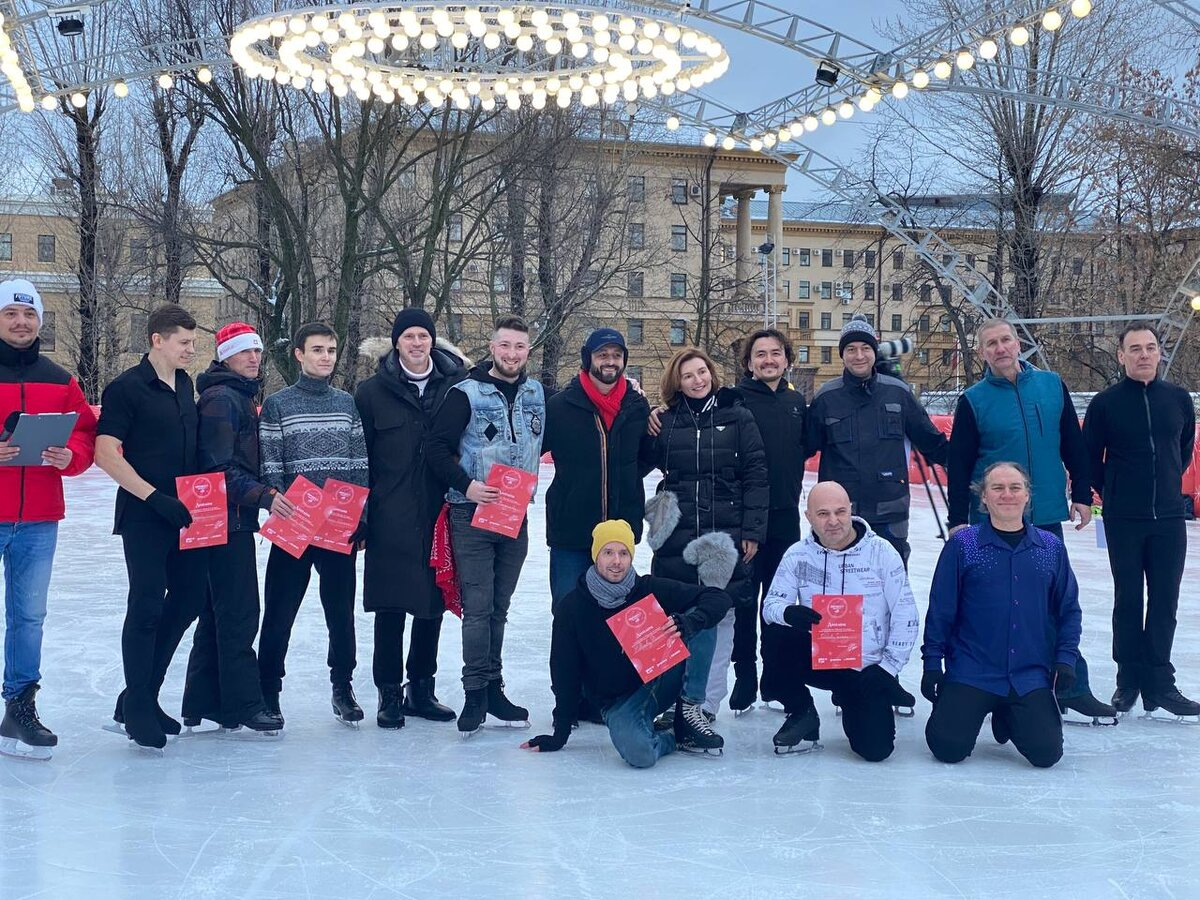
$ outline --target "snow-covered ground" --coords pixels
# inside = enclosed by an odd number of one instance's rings
[[[933,761],[922,738],[929,707],[921,700],[915,719],[899,721],[896,753],[884,764],[861,763],[849,750],[825,693],[818,692],[825,751],[791,758],[774,757],[770,740],[782,716],[761,708],[737,720],[725,710],[718,723],[727,747],[723,760],[674,755],[647,772],[622,764],[601,727],[585,724],[561,753],[541,756],[518,750],[521,739],[549,729],[552,700],[548,682],[549,608],[543,506],[532,507],[530,553],[513,606],[507,636],[505,673],[511,697],[532,709],[533,732],[491,730],[463,743],[453,726],[411,720],[399,733],[375,728],[371,618],[359,613],[357,692],[368,719],[357,733],[335,722],[329,710],[324,627],[314,581],[293,635],[282,702],[288,725],[282,739],[268,744],[204,737],[174,741],[160,760],[133,751],[125,739],[101,731],[122,682],[119,647],[126,581],[119,539],[110,535],[113,486],[96,470],[70,482],[47,623],[40,710],[61,741],[49,764],[0,759],[0,898],[245,897],[812,897],[1200,897],[1200,727],[1128,719],[1116,728],[1070,728],[1064,760],[1052,770],[1036,770],[985,733],[973,757],[956,767]],[[1084,643],[1096,694],[1106,699],[1113,689],[1109,617],[1113,595],[1106,557],[1091,528],[1067,539],[1082,588]],[[1175,654],[1182,690],[1200,695],[1200,560],[1188,563]],[[923,490],[914,492],[912,579],[922,610],[940,543]],[[459,628],[448,616],[441,649],[441,700],[461,706]],[[189,635],[167,679],[163,707],[178,712]],[[913,659],[901,679],[916,694],[920,660]],[[1200,524],[1191,523],[1192,545],[1200,547]],[[648,566],[648,552],[639,547],[639,569]]]

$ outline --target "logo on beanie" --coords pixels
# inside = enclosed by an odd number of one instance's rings
[[[36,306],[36,302],[33,296],[22,292],[14,292],[13,297],[13,302],[27,304],[31,306]]]

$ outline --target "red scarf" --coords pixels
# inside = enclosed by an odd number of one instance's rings
[[[627,380],[622,375],[607,395],[601,394],[586,370],[581,372],[579,379],[584,392],[596,408],[604,424],[606,430],[611,430],[627,388]]]

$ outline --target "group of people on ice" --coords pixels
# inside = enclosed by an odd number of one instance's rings
[[[38,351],[43,302],[32,283],[0,283],[0,544],[6,577],[2,753],[47,759],[58,738],[37,717],[42,635],[59,520],[64,516],[62,480],[98,464],[118,485],[114,530],[122,539],[129,587],[121,644],[125,687],[116,699],[112,726],[146,749],[206,720],[223,729],[275,733],[284,728],[282,696],[290,632],[315,568],[327,629],[332,711],[346,724],[365,717],[354,695],[356,559],[364,551],[363,603],[374,618],[373,674],[379,728],[401,729],[407,716],[449,722],[469,736],[487,722],[527,726],[529,713],[505,694],[503,649],[508,613],[528,549],[528,521],[490,528],[487,513],[512,497],[491,475],[498,465],[534,487],[542,455],[551,453],[555,473],[546,493],[554,729],[521,745],[539,752],[560,751],[579,722],[603,722],[619,755],[632,766],[647,767],[675,749],[719,753],[724,742],[713,726],[734,675],[728,707],[741,712],[760,699],[780,703],[787,715],[773,741],[777,754],[817,747],[820,725],[810,688],[830,691],[851,749],[865,760],[883,761],[895,748],[895,714],[917,703],[899,681],[922,626],[907,576],[910,448],[947,470],[950,533],[933,575],[921,646],[920,692],[932,705],[925,738],[936,759],[955,763],[969,757],[988,714],[993,735],[1041,768],[1061,759],[1063,715],[1110,723],[1134,706],[1197,717],[1200,705],[1179,693],[1170,657],[1187,542],[1181,478],[1192,457],[1196,416],[1189,393],[1159,377],[1160,343],[1150,323],[1132,323],[1118,339],[1123,379],[1094,397],[1081,428],[1062,378],[1024,362],[1010,322],[985,320],[976,336],[987,374],[959,398],[950,439],[938,431],[902,379],[877,371],[878,335],[868,320],[852,319],[839,335],[844,374],[819,388],[810,406],[785,378],[794,356],[783,332],[761,328],[742,341],[741,381],[725,387],[711,359],[699,348],[682,348],[666,364],[657,408],[625,374],[630,354],[620,331],[599,327],[583,342],[578,375],[552,396],[528,373],[529,327],[511,315],[496,321],[487,359],[469,368],[422,309],[402,309],[375,372],[351,395],[330,385],[339,347],[332,327],[303,324],[291,339],[299,378],[257,405],[264,343],[249,324],[231,323],[218,331],[216,358],[192,385],[197,322],[181,306],[163,306],[148,316],[149,352],[104,389],[98,420],[73,377]],[[1092,515],[1093,490],[1100,496],[1115,593],[1112,627],[1117,679],[1111,705],[1093,696],[1079,644],[1083,621],[1061,523],[1085,527]],[[260,613],[255,538],[262,510],[278,523],[300,515],[291,487],[301,477],[320,491],[330,481],[368,489],[365,510],[343,547],[314,542],[298,553],[271,546]],[[216,547],[180,549],[193,514],[176,493],[178,476],[224,473],[228,539]],[[686,658],[649,678],[612,623],[651,595],[664,616],[655,638],[683,643]],[[461,605],[464,705],[457,714],[438,700],[434,679],[446,603]],[[862,618],[854,665],[822,665],[813,632],[840,598]],[[11,437],[22,414],[76,413],[71,438],[30,465]],[[179,721],[159,706],[159,691],[179,642],[196,620]],[[820,452],[819,481],[803,500],[810,531],[802,538],[800,515],[805,460]],[[634,548],[643,538],[654,553],[649,575],[633,569]],[[642,479],[655,469],[663,475],[656,494],[646,499]]]

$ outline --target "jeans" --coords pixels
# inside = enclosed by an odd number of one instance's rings
[[[1055,696],[1063,700],[1069,700],[1087,696],[1091,694],[1088,667],[1087,663],[1080,650],[1075,668],[1076,681],[1069,690],[1060,690],[1055,692]],[[1064,536],[1061,522],[1035,526],[1053,534],[1062,542]],[[1053,639],[1050,646],[1054,645]]]
[[[549,574],[552,603],[552,612],[556,611],[563,599],[576,588],[579,579],[593,563],[589,551],[553,548],[549,549]]]
[[[403,643],[407,615],[403,609],[381,609],[374,613],[373,679],[376,687],[402,684],[405,661]],[[436,672],[442,617],[427,619],[413,616],[407,660],[407,673],[410,681],[425,678],[432,678]]]
[[[43,626],[46,613],[48,592],[56,544],[58,522],[30,522],[26,523],[0,523],[0,557],[3,561],[5,574],[5,623],[3,697],[5,701],[14,699],[28,686],[39,682]]]
[[[475,504],[453,504],[449,510],[454,558],[462,597],[462,619],[463,685],[465,690],[484,689],[490,682],[500,680],[502,675],[502,648],[509,607],[528,549],[528,522],[524,522],[515,539],[472,526]]]
[[[677,665],[623,699],[612,704],[601,712],[612,742],[624,761],[637,768],[650,768],[661,758],[677,749],[673,730],[657,731],[654,726],[654,719],[663,712],[672,708],[681,696],[687,701],[694,703],[702,701],[708,674],[707,660],[711,660],[716,634],[716,627],[696,633],[686,643],[690,656],[683,666]]]

